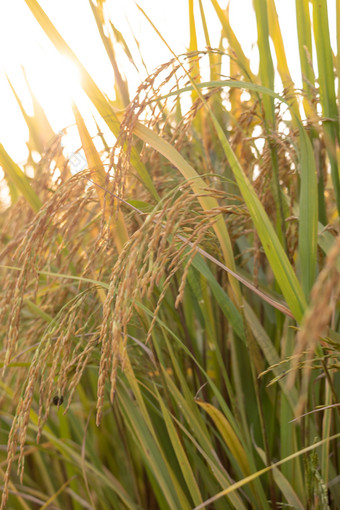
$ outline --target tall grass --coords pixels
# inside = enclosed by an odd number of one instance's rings
[[[339,58],[331,52],[326,2],[296,0],[297,29],[303,90],[296,90],[290,74],[274,0],[253,1],[258,33],[259,70],[254,74],[229,22],[229,12],[216,0],[210,1],[220,23],[221,47],[212,50],[205,10],[208,2],[189,0],[188,53],[175,56],[155,70],[135,91],[129,91],[123,69],[117,64],[116,49],[120,40],[130,61],[133,53],[105,13],[106,2],[90,2],[98,30],[114,70],[116,101],[108,100],[35,0],[25,2],[56,49],[73,59],[81,74],[83,88],[96,110],[96,120],[107,124],[107,132],[90,133],[86,113],[74,105],[75,124],[88,168],[74,175],[62,148],[62,134],[55,135],[48,146],[40,146],[33,135],[49,123],[40,109],[36,118],[27,115],[13,87],[31,133],[29,148],[40,152],[40,162],[29,159],[34,176],[30,179],[0,145],[0,159],[12,204],[1,213],[1,368],[1,470],[4,479],[1,508],[124,509],[276,509],[280,508],[311,509],[340,508],[339,422],[340,264],[339,210],[339,101],[337,85]],[[168,44],[141,7],[135,12],[147,18],[162,44]],[[207,48],[198,48],[197,29],[202,25]],[[117,140],[112,148],[105,139],[109,130]],[[281,78],[282,88],[274,91],[274,76]]]

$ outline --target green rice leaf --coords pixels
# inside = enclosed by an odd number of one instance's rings
[[[328,19],[327,3],[320,0],[313,0],[313,23],[315,43],[318,62],[320,98],[324,118],[323,125],[325,133],[325,141],[330,162],[333,185],[338,211],[340,215],[340,181],[338,165],[336,154],[336,148],[340,141],[338,112],[335,93],[335,81],[332,50],[331,46]]]
[[[243,72],[245,78],[250,80],[252,82],[256,83],[257,79],[250,69],[250,64],[249,60],[245,55],[239,42],[236,37],[234,32],[231,27],[229,19],[229,3],[227,8],[224,12],[219,4],[217,0],[210,0],[214,8],[222,26],[222,32],[224,36],[227,40],[232,51],[236,56],[236,60],[238,65]]]
[[[310,292],[315,280],[316,275],[317,253],[318,221],[318,197],[317,178],[314,155],[310,140],[302,126],[299,126],[300,134],[300,169],[301,185],[300,192],[299,241],[299,256],[302,286],[306,300],[308,300]]]
[[[300,500],[298,496],[289,482],[279,469],[275,468],[274,467],[273,472],[274,480],[280,489],[286,500],[291,507],[297,510],[304,510],[305,507]],[[265,452],[261,448],[257,447],[256,449],[259,455],[262,459],[265,464]]]
[[[23,195],[25,199],[32,209],[36,212],[41,208],[42,204],[39,198],[31,186],[28,178],[20,168],[12,159],[6,151],[2,144],[0,144],[0,164],[4,172],[7,182],[8,182],[12,200],[15,204],[18,198],[18,194]]]
[[[312,451],[323,444],[327,440],[321,440],[305,448],[301,449],[295,453],[263,469],[262,469],[240,481],[235,483],[230,487],[222,491],[195,508],[194,510],[200,510],[205,506],[214,502],[218,499],[238,489],[259,477],[263,474],[267,473],[269,470],[273,469],[310,451]],[[334,440],[340,437],[340,433],[331,436],[328,440]]]
[[[197,404],[205,410],[215,423],[217,428],[221,434],[227,446],[230,450],[233,456],[238,463],[241,469],[245,475],[250,473],[250,468],[245,451],[240,442],[231,425],[226,418],[217,408],[210,404],[196,399]]]
[[[274,70],[270,48],[269,41],[269,34],[267,10],[267,2],[263,2],[260,0],[254,0],[254,7],[256,15],[258,36],[258,45],[260,57],[259,74],[261,80],[261,84],[272,91],[274,87]],[[265,95],[263,99],[266,120],[270,129],[274,127],[275,120],[274,111],[274,102],[271,96]]]
[[[171,442],[176,456],[180,466],[189,491],[193,500],[196,505],[202,502],[202,497],[197,483],[188,458],[183,447],[182,443],[171,418],[171,416],[161,397],[157,391],[158,399],[164,419]]]
[[[136,442],[136,446],[140,451],[146,463],[149,467],[153,475],[156,479],[170,509],[175,510],[182,508],[188,510],[191,508],[187,499],[178,484],[175,490],[170,473],[170,467],[166,462],[164,457],[148,428],[139,410],[133,403],[127,392],[121,387],[118,393],[118,397],[126,418],[126,422]]]

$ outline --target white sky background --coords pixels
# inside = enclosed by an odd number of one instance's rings
[[[89,104],[80,90],[75,69],[57,54],[52,45],[40,28],[23,0],[0,1],[0,141],[16,162],[23,163],[28,154],[25,142],[28,137],[28,130],[5,77],[6,72],[27,106],[31,105],[27,96],[25,101],[23,81],[20,65],[24,65],[32,88],[45,110],[55,133],[75,122],[70,107],[72,93],[85,108]],[[100,39],[88,0],[40,0],[40,4],[75,53],[104,92],[113,99],[113,72]],[[123,34],[138,63],[138,52],[130,31],[129,24],[140,44],[140,49],[149,71],[170,59],[171,55],[137,8],[133,0],[109,0],[113,23]],[[176,53],[184,53],[189,43],[188,0],[139,0],[140,4]],[[257,49],[251,49],[257,38],[255,15],[252,6],[252,0],[230,0],[230,14],[231,24],[246,54],[251,60],[254,72],[258,66]],[[300,87],[299,64],[295,16],[295,0],[277,0],[276,4],[288,61],[296,85]],[[220,25],[209,0],[203,0],[212,46],[218,47],[220,35]],[[139,77],[132,67],[127,67],[131,96],[145,74]],[[335,34],[335,0],[328,2],[331,33]],[[204,50],[205,44],[202,31],[199,35],[199,47]],[[197,6],[196,15],[197,27],[200,21],[198,2],[194,2]],[[221,7],[226,8],[226,0],[220,0]]]

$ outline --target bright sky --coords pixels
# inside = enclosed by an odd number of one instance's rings
[[[64,58],[59,57],[31,14],[24,0],[0,1],[0,45],[3,50],[0,57],[0,139],[8,152],[19,163],[23,163],[27,157],[26,140],[29,133],[6,79],[6,73],[19,93],[26,107],[30,106],[29,98],[25,94],[24,81],[20,65],[24,65],[30,85],[43,106],[55,132],[74,123],[70,107],[72,94],[86,107],[86,101],[79,88],[77,73],[72,64]],[[60,32],[104,92],[113,97],[113,73],[98,33],[88,0],[40,0],[40,4]],[[149,71],[169,59],[171,55],[138,10],[133,0],[107,0],[115,26],[122,32],[138,63],[138,53],[129,25],[140,44],[140,49]],[[175,52],[184,53],[189,41],[188,18],[188,2],[184,0],[140,0],[140,4],[172,47]],[[251,47],[257,38],[255,19],[252,7],[252,0],[230,0],[231,24],[247,56],[251,58],[256,72],[257,54]],[[295,21],[295,0],[277,0],[276,4],[287,52],[288,62],[297,64],[291,71],[299,87],[298,71],[299,67]],[[209,0],[203,0],[213,47],[218,45],[220,34],[220,26]],[[139,77],[130,65],[127,69],[131,94],[145,74]],[[330,24],[335,35],[335,2],[329,0]],[[204,49],[205,43],[201,32],[200,37],[200,47]],[[226,0],[220,0],[221,7],[226,7]],[[198,1],[197,6],[197,18],[199,19]],[[219,28],[210,30],[215,26]]]

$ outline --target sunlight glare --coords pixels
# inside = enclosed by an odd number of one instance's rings
[[[79,73],[74,63],[68,57],[60,55],[56,53],[51,60],[43,65],[38,60],[33,58],[31,62],[27,63],[28,75],[29,82],[35,95],[38,97],[48,116],[57,125],[65,125],[65,113],[71,111],[71,107],[73,99],[82,95]],[[70,116],[68,121],[72,122],[73,118]]]

